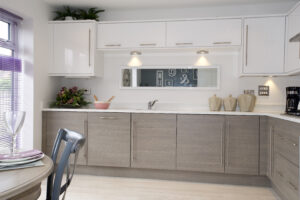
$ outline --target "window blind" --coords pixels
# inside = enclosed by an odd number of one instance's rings
[[[4,56],[0,56],[0,147],[1,149],[6,148],[4,149],[9,149],[9,145],[11,144],[11,136],[7,132],[4,121],[4,112],[14,110],[20,110],[22,107],[22,89],[23,91],[22,85],[21,60],[12,57]],[[18,147],[21,140],[21,135],[19,135],[17,142]]]

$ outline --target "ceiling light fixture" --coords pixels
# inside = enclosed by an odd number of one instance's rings
[[[211,64],[207,59],[205,56],[205,55],[210,53],[209,52],[208,50],[200,50],[196,52],[196,53],[200,55],[200,56],[194,65],[197,66],[210,66]]]
[[[142,63],[140,59],[139,58],[139,57],[142,53],[138,51],[132,51],[130,52],[131,58],[128,64],[129,67],[138,67],[142,66]]]

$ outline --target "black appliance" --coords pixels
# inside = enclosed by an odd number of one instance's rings
[[[286,90],[286,113],[290,115],[293,115],[300,116],[300,110],[298,110],[298,105],[300,108],[299,104],[300,100],[300,87],[287,87]]]

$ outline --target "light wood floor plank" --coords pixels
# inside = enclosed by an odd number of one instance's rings
[[[172,181],[128,178],[104,177],[99,176],[75,175],[66,195],[66,200],[143,200],[277,200],[278,198],[271,188],[259,187],[212,184],[186,182]],[[42,185],[42,194],[39,200],[45,199],[46,191],[46,181]]]

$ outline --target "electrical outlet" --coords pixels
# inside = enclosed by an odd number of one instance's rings
[[[259,85],[258,88],[258,95],[261,96],[269,96],[270,92],[270,90],[269,86],[261,85]]]
[[[91,89],[85,89],[84,91],[84,95],[91,95]]]

